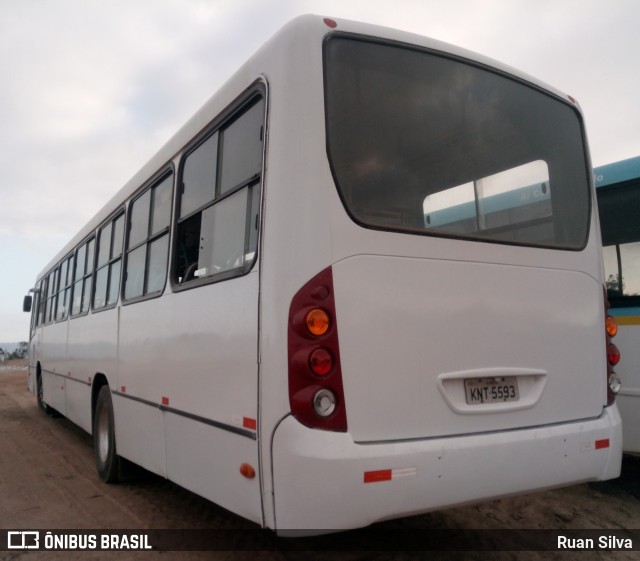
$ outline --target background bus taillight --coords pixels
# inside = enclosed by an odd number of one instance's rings
[[[314,277],[301,288],[292,300],[289,313],[288,340],[289,384],[289,399],[292,413],[298,421],[309,427],[334,431],[347,432],[346,413],[342,380],[334,295],[332,269],[329,267]]]
[[[612,342],[612,338],[616,335],[618,330],[616,321],[614,317],[608,314],[609,306],[609,302],[605,291],[604,301],[605,303],[605,325],[606,341],[607,363],[607,404],[610,405],[614,404],[616,394],[621,390],[621,382],[619,377],[615,372],[613,367],[619,363],[620,359],[620,352],[616,345]]]

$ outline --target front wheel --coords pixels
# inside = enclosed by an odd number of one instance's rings
[[[114,483],[120,481],[120,467],[121,459],[116,453],[114,422],[113,408],[110,389],[106,384],[101,388],[99,392],[95,410],[93,431],[94,443],[94,453],[97,470],[102,480],[107,483]]]

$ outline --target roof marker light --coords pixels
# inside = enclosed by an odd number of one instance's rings
[[[332,29],[337,27],[337,23],[335,20],[328,18],[324,18],[323,20],[326,25]]]

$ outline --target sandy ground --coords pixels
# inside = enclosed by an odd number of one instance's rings
[[[163,479],[144,472],[134,481],[117,485],[106,485],[100,481],[95,471],[91,437],[65,419],[48,417],[37,408],[35,397],[26,390],[25,362],[15,361],[9,365],[0,365],[0,529],[62,528],[75,529],[151,529],[174,528],[249,530],[247,540],[257,540],[261,533],[250,524],[207,501]],[[613,481],[583,485],[428,514],[378,525],[379,532],[397,529],[424,532],[445,529],[640,529],[640,458],[624,457],[622,478]],[[10,551],[0,552],[0,560],[63,559],[237,559],[386,560],[433,559],[511,559],[524,560],[551,559],[640,559],[640,552],[564,552],[560,555],[548,552],[440,552],[432,553],[416,551],[268,551],[151,552],[32,552]]]

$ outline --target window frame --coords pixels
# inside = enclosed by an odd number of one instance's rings
[[[128,305],[162,296],[165,292],[167,285],[167,277],[171,275],[171,269],[172,233],[174,229],[174,207],[176,206],[177,176],[174,165],[171,163],[160,170],[136,192],[129,200],[127,207],[125,226],[125,236],[123,252],[123,264],[121,276],[120,296],[122,305]],[[171,177],[171,197],[168,226],[153,235],[151,231],[153,220],[153,207],[154,197],[150,197],[147,230],[147,237],[130,247],[130,240],[132,221],[132,210],[134,203],[159,186]],[[161,239],[164,235],[168,236],[167,245],[165,280],[162,290],[148,293],[144,293],[144,289],[148,279],[149,259],[149,246],[152,242]],[[129,261],[129,257],[132,252],[146,245],[143,287],[143,294],[127,299],[125,293]]]
[[[224,110],[198,135],[185,147],[181,155],[175,181],[174,205],[172,217],[173,229],[170,250],[169,280],[173,292],[179,292],[244,276],[250,273],[258,261],[261,237],[260,232],[262,213],[264,186],[264,175],[268,126],[269,102],[266,84],[259,79]],[[255,251],[252,260],[239,267],[230,269],[192,280],[179,282],[177,277],[179,253],[178,248],[181,224],[211,208],[222,203],[243,189],[247,189],[247,214],[252,214],[253,190],[258,188],[256,225],[257,230]],[[221,193],[221,168],[224,139],[218,138],[215,186],[214,198],[182,217],[180,215],[183,190],[183,181],[185,164],[190,155],[208,140],[225,129],[244,113],[260,102],[264,103],[261,128],[261,160],[259,173]],[[246,229],[250,228],[251,217],[247,216]],[[245,231],[245,244],[249,241],[250,235]]]

